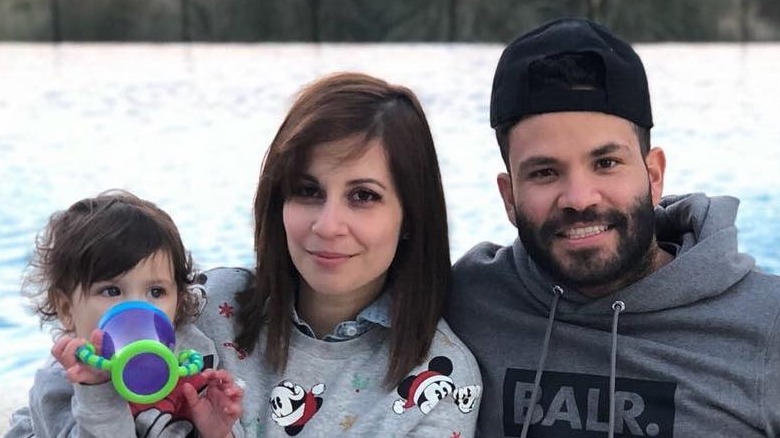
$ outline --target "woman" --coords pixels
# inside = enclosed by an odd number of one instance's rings
[[[209,301],[197,324],[216,342],[225,367],[246,384],[242,422],[248,436],[461,436],[473,436],[482,383],[475,359],[440,317],[450,283],[450,264],[445,202],[432,136],[420,104],[412,91],[360,73],[342,73],[322,78],[302,90],[279,129],[267,153],[258,184],[254,205],[256,270],[216,269],[202,275]]]

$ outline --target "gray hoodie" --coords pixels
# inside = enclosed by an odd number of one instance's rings
[[[521,436],[526,409],[533,394],[536,401],[527,437],[606,437],[611,426],[618,437],[648,436],[663,437],[774,437],[780,430],[780,345],[778,319],[780,312],[780,278],[757,271],[752,257],[738,253],[735,222],[738,200],[730,197],[708,197],[702,194],[666,197],[656,209],[656,234],[663,247],[675,253],[674,260],[636,283],[603,298],[592,299],[553,280],[534,265],[519,240],[507,248],[483,242],[471,250],[454,265],[454,291],[447,310],[449,324],[475,355],[482,370],[484,389],[478,429],[485,437]],[[615,416],[610,420],[609,405],[613,403]],[[617,300],[625,305],[621,313]]]

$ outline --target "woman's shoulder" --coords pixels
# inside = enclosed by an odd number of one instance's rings
[[[221,267],[204,271],[198,275],[197,282],[194,288],[202,289],[203,298],[195,324],[206,336],[212,339],[228,339],[233,337],[233,318],[238,310],[236,298],[237,294],[250,288],[253,282],[253,271],[243,268],[225,268]]]
[[[197,282],[203,286],[207,297],[220,297],[231,300],[235,293],[245,290],[250,287],[254,277],[253,271],[249,269],[240,267],[217,267],[202,272],[198,275]]]
[[[176,332],[176,351],[187,349],[190,350],[194,350],[203,355],[213,354],[215,350],[214,341],[210,338],[193,323],[185,323],[177,327]]]
[[[452,364],[453,372],[459,374],[464,378],[471,380],[477,380],[481,382],[479,367],[474,356],[468,348],[455,334],[446,322],[442,317],[437,324],[436,333],[432,341],[431,347],[429,351],[429,359],[432,360],[442,356],[448,358]]]
[[[425,362],[415,369],[414,373],[406,377],[399,386],[398,392],[407,399],[417,400],[420,394],[427,393],[429,387],[434,388],[437,393],[443,389],[450,391],[453,399],[461,413],[467,413],[478,410],[482,389],[482,379],[478,365],[473,355],[470,351],[451,330],[446,322],[442,318],[437,325],[437,329]]]

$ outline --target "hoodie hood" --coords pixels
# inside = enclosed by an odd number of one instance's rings
[[[728,196],[709,197],[701,193],[664,197],[655,210],[655,225],[657,241],[665,248],[672,246],[677,249],[673,260],[637,282],[604,297],[593,299],[555,281],[532,261],[519,239],[515,240],[513,247],[514,260],[519,276],[540,305],[548,310],[553,303],[556,285],[564,291],[557,304],[557,319],[562,320],[587,315],[613,315],[613,304],[617,299],[625,303],[625,313],[650,312],[682,306],[720,294],[745,277],[755,266],[755,259],[738,251],[735,221],[739,200]]]

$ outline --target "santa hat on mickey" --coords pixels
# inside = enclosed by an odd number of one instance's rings
[[[406,410],[416,405],[425,389],[432,384],[444,381],[450,381],[449,377],[441,373],[432,370],[428,370],[420,373],[416,376],[409,387],[405,402],[402,400],[397,400],[394,404],[393,409],[396,413],[401,414]]]
[[[313,416],[317,411],[317,405],[313,392],[306,392],[303,404],[298,410],[302,410],[301,417],[291,426],[302,426],[306,424]]]
[[[301,417],[294,423],[290,426],[303,426],[309,421],[318,410],[317,400],[315,396],[324,393],[324,384],[317,384],[309,391],[305,392],[303,404],[296,410],[301,411],[302,409]]]

